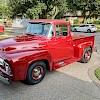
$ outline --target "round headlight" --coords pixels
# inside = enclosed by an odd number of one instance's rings
[[[4,62],[4,66],[6,70],[6,71],[9,75],[12,74],[11,68],[10,67],[8,63]]]
[[[0,65],[5,68],[5,70],[10,76],[12,73],[11,69],[8,63],[2,58],[0,58]]]
[[[3,66],[4,64],[4,59],[0,58],[0,65]]]

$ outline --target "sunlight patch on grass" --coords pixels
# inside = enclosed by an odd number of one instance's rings
[[[0,39],[4,39],[9,37],[8,36],[0,36]]]

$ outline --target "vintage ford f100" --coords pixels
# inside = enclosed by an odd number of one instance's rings
[[[51,71],[54,69],[56,69],[64,66],[76,61],[79,61],[83,63],[87,63],[90,59],[94,48],[94,36],[89,36],[75,35],[71,34],[70,29],[70,23],[63,20],[48,20],[44,19],[42,20],[34,20],[30,21],[28,26],[24,35],[6,39],[0,41],[0,80],[7,83],[11,80],[12,81],[18,81],[23,80],[28,84],[36,84],[40,82],[44,77],[46,73],[46,70],[50,70]]]

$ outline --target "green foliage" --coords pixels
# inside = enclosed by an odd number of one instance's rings
[[[96,78],[97,77],[100,81],[100,68],[97,68],[95,71]]]
[[[53,6],[55,7],[48,13],[48,18],[54,19],[58,13],[59,11],[58,7],[57,6]]]
[[[12,17],[14,17],[18,15],[31,18],[31,19],[46,18],[52,18],[52,19],[56,18],[60,18],[64,15],[65,15],[68,10],[67,5],[66,7],[67,3],[66,0],[46,0],[48,1],[44,0],[9,0],[8,5],[10,8],[9,8],[12,13],[12,15],[11,13]]]
[[[80,25],[80,24],[74,24],[73,27],[81,26]]]
[[[96,24],[100,24],[100,20],[96,20],[92,23]]]
[[[6,16],[14,18],[16,16],[27,17],[32,19],[45,18],[50,18],[54,19],[55,18],[59,18],[59,19],[63,17],[68,11],[73,13],[75,16],[77,13],[77,11],[81,11],[83,18],[84,16],[84,21],[87,18],[91,17],[95,17],[97,18],[100,14],[100,0],[94,0],[94,1],[90,3],[90,2],[87,1],[89,0],[6,0],[6,3],[2,4],[4,5],[0,5],[0,14],[5,17]],[[0,0],[0,2],[2,2],[5,0]],[[88,12],[88,16],[87,14]]]
[[[59,11],[56,17],[56,18],[60,18],[59,19],[63,17],[69,10],[67,6],[67,1],[65,0],[56,0],[58,1],[58,5],[57,3]]]
[[[31,8],[33,6],[30,0],[9,0],[8,5],[11,12],[12,12],[11,17],[13,17],[18,16],[16,15],[23,16],[25,14],[26,14],[27,9]]]
[[[74,20],[74,24],[78,24],[79,23],[79,19],[78,18]]]
[[[70,18],[66,17],[66,21],[70,20],[68,19]]]
[[[96,28],[97,26],[97,31],[100,32],[100,24],[95,24]]]
[[[46,6],[44,3],[40,3],[40,1],[38,4],[33,7],[28,9],[26,13],[31,19],[38,19],[40,14],[41,15],[42,15],[42,11],[45,10],[46,10],[47,7]]]
[[[10,10],[8,8],[7,4],[7,0],[6,1],[6,3],[4,0],[0,0],[0,18],[8,18],[11,14]]]
[[[84,18],[83,22],[84,22],[86,18],[96,17],[96,19],[99,15],[100,17],[100,0],[95,0],[92,2],[91,3],[87,0],[67,0],[69,11],[70,9],[70,12],[74,13],[76,16],[77,12],[77,11],[81,11],[81,13]]]
[[[1,35],[0,37],[0,41],[1,40],[9,37],[7,36]]]

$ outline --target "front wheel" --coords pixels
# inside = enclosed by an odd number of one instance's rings
[[[85,63],[89,62],[90,58],[91,60],[92,51],[90,47],[89,47],[85,49],[83,53],[82,60],[81,58],[80,62]]]
[[[77,32],[77,29],[75,27],[74,32]]]
[[[43,77],[44,78],[46,71],[46,64],[42,61],[38,61],[34,63],[33,63],[29,68],[27,72],[26,80],[25,80],[27,84],[31,85],[39,83],[41,80],[42,82]]]
[[[91,30],[89,29],[86,31],[89,33],[91,33]]]

